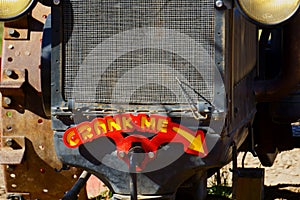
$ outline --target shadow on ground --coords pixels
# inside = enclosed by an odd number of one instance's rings
[[[275,186],[265,186],[264,189],[264,200],[272,200],[276,199],[291,200],[299,200],[300,198],[300,184],[279,184]],[[221,197],[223,196],[217,195],[208,195],[207,200],[229,200],[232,198]]]
[[[265,186],[264,191],[265,189],[265,200],[283,199],[292,200],[299,200],[300,198],[300,184],[279,184],[275,186]]]

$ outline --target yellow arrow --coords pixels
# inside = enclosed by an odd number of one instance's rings
[[[203,147],[202,138],[201,140],[201,135],[197,135],[196,137],[190,145],[189,148],[190,149],[198,152],[205,153]]]
[[[197,135],[195,138],[193,135],[186,131],[177,127],[172,127],[173,130],[182,136],[190,142],[190,144],[189,149],[199,152],[204,153],[203,144],[201,139],[201,135]]]

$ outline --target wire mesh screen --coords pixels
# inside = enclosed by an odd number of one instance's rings
[[[200,99],[191,87],[211,101],[213,97],[214,63],[214,1],[208,0],[125,0],[121,1],[111,0],[73,0],[63,1],[64,39],[64,95],[67,100],[72,98],[79,102],[116,103],[145,104],[185,104],[189,98],[196,102]],[[187,83],[190,87],[184,88],[180,87],[180,81]]]

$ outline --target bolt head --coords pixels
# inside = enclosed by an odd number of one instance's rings
[[[11,36],[15,34],[17,32],[13,29],[9,29],[8,32],[9,35]]]
[[[12,104],[11,103],[11,99],[8,97],[4,97],[4,103],[8,105]]]
[[[44,193],[48,193],[48,188],[47,190],[46,188],[42,190]]]
[[[14,47],[11,43],[9,46],[8,44],[8,49],[14,49]]]
[[[148,156],[150,159],[154,158],[155,155],[154,152],[150,152],[149,151]]]
[[[41,150],[45,150],[45,149],[44,145],[39,145],[39,149]]]
[[[53,0],[54,5],[59,5],[60,4],[60,0]]]
[[[5,72],[5,74],[9,77],[13,75],[13,70],[9,69],[6,69]]]
[[[120,157],[123,158],[125,157],[125,152],[124,151],[120,151],[119,154]]]
[[[216,7],[221,8],[223,5],[223,1],[221,0],[217,0],[215,3]]]
[[[6,142],[7,147],[8,146],[12,146],[13,142],[13,140],[11,139],[7,139]]]

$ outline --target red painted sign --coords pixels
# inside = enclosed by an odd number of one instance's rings
[[[196,131],[193,131],[179,124],[172,122],[170,118],[168,117],[157,115],[152,115],[148,116],[144,114],[138,114],[137,116],[130,114],[121,114],[113,116],[109,116],[102,118],[96,118],[90,122],[84,122],[74,127],[67,129],[64,134],[63,140],[66,146],[70,148],[75,148],[82,144],[89,142],[101,137],[107,137],[114,141],[118,152],[123,152],[128,153],[133,143],[140,143],[145,153],[153,152],[154,156],[150,159],[154,159],[156,152],[162,144],[171,143],[179,143],[183,144],[186,153],[202,157],[207,156],[207,151],[204,132],[200,130]],[[149,138],[137,133],[140,132],[151,133],[154,135]],[[133,133],[124,137],[122,133]]]

